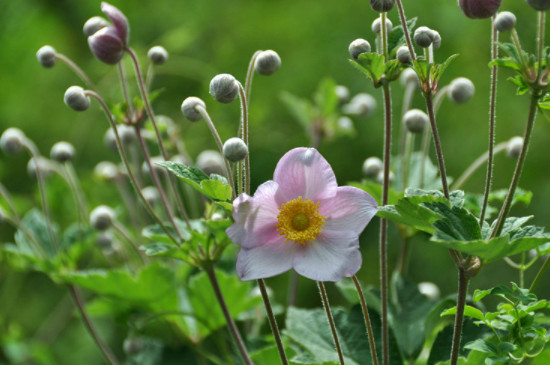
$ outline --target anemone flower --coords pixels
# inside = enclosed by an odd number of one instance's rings
[[[315,148],[296,148],[285,154],[278,163],[274,173],[274,179],[260,185],[253,196],[242,194],[233,202],[233,215],[235,223],[226,230],[230,239],[241,246],[237,261],[237,272],[242,280],[248,280],[271,277],[293,269],[302,276],[318,281],[338,281],[345,277],[353,276],[360,268],[362,260],[359,250],[359,235],[378,210],[377,202],[367,193],[359,189],[347,186],[338,187],[334,173],[330,165]]]

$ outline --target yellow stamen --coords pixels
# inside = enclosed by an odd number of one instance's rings
[[[280,235],[285,237],[287,242],[288,241],[305,245],[314,240],[322,231],[326,218],[319,213],[319,202],[315,203],[308,199],[303,199],[301,196],[285,203],[279,208],[279,213],[277,217],[278,222],[276,226]]]

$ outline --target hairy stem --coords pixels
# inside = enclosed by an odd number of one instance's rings
[[[378,365],[378,357],[375,344],[374,337],[374,333],[372,327],[367,305],[360,283],[355,274],[352,278],[356,287],[360,300],[368,336],[372,358],[373,365]]]
[[[451,350],[450,365],[456,365],[458,361],[460,346],[462,329],[463,325],[464,317],[464,313],[466,298],[469,280],[466,276],[463,268],[459,268],[458,294],[457,301],[457,307],[454,326],[452,347]]]
[[[327,294],[323,283],[317,280],[317,283],[320,293],[323,305],[331,331],[332,335],[338,355],[339,359],[341,365],[345,365],[344,357],[340,343],[333,316],[330,307]]]
[[[287,365],[289,364],[283,344],[275,317],[271,306],[270,301],[264,279],[258,279],[257,281],[259,286],[264,304],[270,325],[273,334],[275,339],[280,358],[283,365]]]
[[[403,29],[406,42],[408,48],[412,59],[414,61],[416,60],[416,56],[413,45],[411,39],[409,30],[406,22],[406,18],[401,0],[397,0],[396,3],[397,3],[398,11],[400,18],[401,24]]]
[[[438,163],[442,186],[444,195],[448,199],[450,199],[449,190],[448,186],[444,159],[439,137],[434,111],[432,99],[432,95],[429,91],[428,93],[424,93],[427,109],[434,141]]]
[[[239,89],[239,97],[241,105],[242,123],[242,139],[250,150],[249,142],[248,133],[248,100],[244,89],[242,84],[238,83]],[[244,161],[245,179],[245,192],[250,195],[250,152],[246,157]]]

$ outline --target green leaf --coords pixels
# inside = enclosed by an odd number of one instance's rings
[[[489,67],[496,66],[497,66],[510,69],[517,71],[521,71],[522,68],[520,64],[509,58],[500,58],[494,60],[489,63]]]
[[[321,116],[326,117],[330,117],[335,113],[339,103],[339,99],[336,93],[336,84],[333,79],[329,78],[324,78],[320,83],[315,94],[315,101]]]
[[[397,79],[401,73],[401,71],[407,66],[405,66],[398,60],[389,60],[385,65],[385,73],[386,79],[391,82]]]
[[[451,207],[441,202],[428,203],[423,204],[428,208],[435,212],[439,213],[443,218],[433,223],[435,230],[432,240],[437,241],[455,241],[460,240],[467,241],[481,239],[481,231],[476,217],[469,213],[466,209],[455,206]]]
[[[350,182],[349,185],[360,189],[365,191],[371,195],[379,204],[382,200],[382,185],[376,182],[369,180],[364,180],[360,182]],[[399,199],[403,197],[403,193],[398,193],[397,191],[390,187],[388,194],[388,204],[393,204],[397,203]]]
[[[464,310],[464,314],[465,316],[473,318],[483,322],[485,322],[485,318],[483,313],[478,309],[474,307],[467,305],[466,305]],[[457,308],[456,307],[450,308],[442,313],[441,312],[441,316],[454,315],[452,316],[456,315]]]
[[[364,53],[360,55],[357,60],[350,60],[351,64],[360,71],[368,77],[373,83],[375,87],[380,86],[379,82],[381,78],[385,71],[385,59],[383,55],[376,53],[370,52],[368,53]]]
[[[411,154],[407,171],[407,186],[403,186],[403,182],[404,168],[402,156],[396,156],[392,157],[392,169],[395,174],[395,179],[393,183],[394,188],[398,190],[404,190],[408,188],[420,188],[421,186],[425,189],[441,189],[441,180],[439,177],[439,170],[432,162],[429,157],[421,158],[423,157],[421,152],[415,152]],[[421,176],[422,166],[424,164],[423,176]]]
[[[467,349],[478,351],[484,353],[498,355],[499,353],[498,348],[492,343],[488,341],[486,341],[482,339],[478,339],[476,340],[468,343],[464,345],[464,348]]]
[[[529,205],[531,201],[533,193],[530,191],[525,190],[518,187],[515,192],[512,201],[512,206],[520,202],[524,203],[525,205]],[[499,202],[503,202],[508,192],[507,188],[493,191],[489,195],[489,201],[492,202],[498,201]]]
[[[402,25],[398,25],[393,28],[388,37],[388,49],[390,55],[394,55],[396,51],[401,45],[405,44],[405,38],[404,31]],[[415,26],[417,21],[417,17],[413,17],[406,21],[409,32],[412,32]]]
[[[453,334],[453,326],[449,325],[437,334],[432,346],[428,360],[427,365],[433,365],[441,362],[444,363],[449,360]],[[462,335],[462,343],[467,343],[475,340],[484,335],[487,332],[482,328],[480,328],[474,324],[472,319],[468,318],[465,318]],[[476,355],[472,356],[473,351],[469,353],[468,360],[463,364],[472,365],[484,365],[485,356]],[[462,346],[459,354],[465,356],[467,352]]]
[[[434,85],[440,84],[439,83],[439,82],[444,73],[449,66],[458,56],[458,54],[454,54],[450,56],[441,64],[436,64],[430,69],[431,78],[433,81]]]

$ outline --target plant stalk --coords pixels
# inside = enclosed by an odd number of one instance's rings
[[[360,300],[368,336],[372,358],[373,365],[378,365],[378,357],[375,344],[374,337],[374,332],[371,323],[366,300],[359,281],[356,275],[352,276],[352,278],[356,287]]]
[[[458,294],[457,301],[457,307],[454,326],[452,347],[451,351],[451,355],[449,365],[457,365],[459,354],[462,330],[464,318],[464,312],[469,279],[466,277],[464,268],[459,268]]]
[[[271,329],[274,336],[281,361],[282,365],[287,365],[289,364],[284,347],[282,341],[278,327],[270,302],[265,283],[264,279],[258,279],[257,281],[259,286],[264,304],[267,314]]]
[[[332,335],[338,355],[339,359],[340,365],[345,365],[343,352],[340,343],[333,316],[332,315],[328,298],[323,282],[317,280],[317,283],[320,293],[323,305],[330,327]]]

